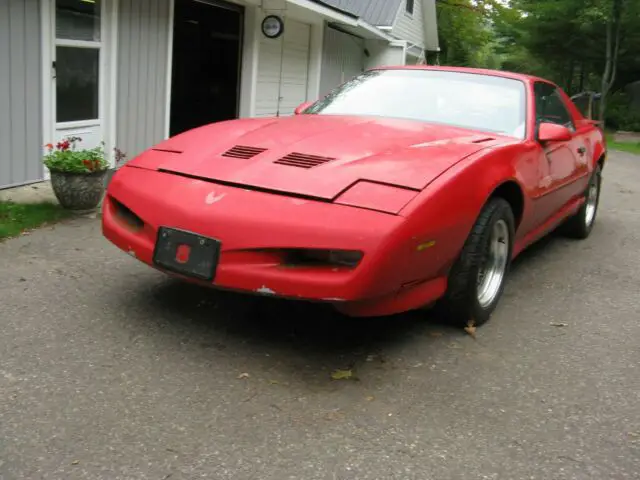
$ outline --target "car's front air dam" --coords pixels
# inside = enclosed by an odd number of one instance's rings
[[[381,297],[351,302],[335,303],[334,305],[339,312],[352,317],[374,317],[394,315],[414,310],[419,308],[428,306],[434,303],[443,296],[447,288],[447,281],[446,277],[439,277],[434,279],[421,282],[417,284],[413,284],[404,286],[397,291]]]
[[[397,265],[399,260],[393,233],[405,222],[402,217],[350,207],[233,187],[132,167],[123,167],[114,177],[109,187],[103,215],[103,230],[105,237],[121,249],[153,267],[153,251],[158,228],[164,225],[219,239],[222,244],[220,261],[212,285],[221,288],[293,298],[340,303],[377,298],[396,293],[406,281]],[[282,248],[312,248],[336,250],[361,250],[365,255],[356,269],[332,268],[292,268],[261,261],[250,252]],[[116,217],[113,205],[114,199],[127,207],[145,223],[141,228],[133,228]]]

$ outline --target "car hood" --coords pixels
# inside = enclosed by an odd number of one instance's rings
[[[418,190],[422,189],[445,171],[469,155],[509,139],[475,131],[405,120],[319,115],[301,115],[289,117],[237,120],[209,125],[184,133],[161,143],[134,161],[131,165],[232,184],[323,199],[332,200],[360,180],[365,180]]]

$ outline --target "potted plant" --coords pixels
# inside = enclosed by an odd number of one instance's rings
[[[82,141],[80,137],[70,137],[56,144],[46,144],[47,153],[44,157],[44,163],[51,173],[51,182],[53,190],[58,200],[63,207],[74,211],[90,211],[95,209],[100,203],[103,197],[105,188],[104,179],[110,163],[105,159],[102,145],[91,149],[77,149],[77,144]]]

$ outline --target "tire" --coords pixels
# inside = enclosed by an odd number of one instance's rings
[[[578,239],[586,239],[590,235],[596,220],[600,197],[602,177],[600,165],[596,165],[585,194],[586,201],[580,208],[577,213],[568,219],[562,227],[561,232],[568,237]]]
[[[471,232],[464,245],[460,255],[449,274],[447,293],[436,305],[436,312],[450,324],[461,327],[482,325],[489,320],[502,295],[506,279],[510,268],[515,230],[515,222],[513,212],[508,202],[502,198],[491,198],[483,208]],[[491,255],[492,245],[496,254]],[[495,265],[495,269],[487,268]],[[490,274],[497,271],[497,275]]]

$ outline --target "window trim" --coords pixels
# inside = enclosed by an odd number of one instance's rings
[[[556,95],[565,111],[569,120],[570,125],[564,124],[556,124],[567,127],[573,135],[577,130],[577,128],[571,111],[560,93],[560,88],[553,84],[543,81],[536,81],[533,86],[534,103],[533,105],[534,111],[535,133],[536,141],[538,137],[540,124],[544,122],[538,122],[537,90],[536,87],[541,86],[549,89],[549,96]],[[546,122],[550,124],[555,122]]]
[[[104,106],[104,80],[103,76],[105,71],[104,59],[105,51],[105,41],[104,37],[108,24],[106,17],[105,1],[102,1],[98,4],[100,9],[100,20],[99,24],[100,32],[100,40],[77,40],[58,37],[56,28],[57,16],[57,5],[55,0],[52,3],[51,16],[53,41],[52,46],[52,59],[55,63],[57,59],[57,48],[61,47],[97,50],[99,71],[98,76],[98,116],[94,118],[62,122],[58,121],[57,88],[57,83],[54,83],[54,88],[52,88],[52,100],[55,106],[53,110],[53,116],[54,131],[72,128],[86,128],[100,125],[104,118],[103,112]]]
[[[56,44],[63,43],[79,43],[97,45],[102,46],[104,39],[104,32],[106,24],[104,17],[105,13],[104,2],[102,1],[98,3],[100,16],[98,24],[99,32],[99,40],[82,40],[57,37],[57,20],[58,22],[57,13],[58,13],[57,6],[57,2],[54,0],[52,12],[54,25],[54,29],[53,33]]]
[[[415,10],[415,0],[405,0],[405,14],[411,17],[413,17]],[[410,10],[409,6],[411,6]]]
[[[58,97],[58,86],[56,81],[53,93],[56,104],[54,121],[57,129],[82,128],[99,125],[103,119],[102,111],[103,105],[101,100],[102,94],[102,81],[103,67],[102,62],[103,52],[100,46],[81,45],[62,45],[56,44],[54,48],[57,62],[57,52],[58,48],[67,48],[79,50],[92,50],[97,51],[98,57],[98,86],[97,93],[98,97],[97,102],[97,117],[78,120],[58,121],[59,106],[57,101]]]

